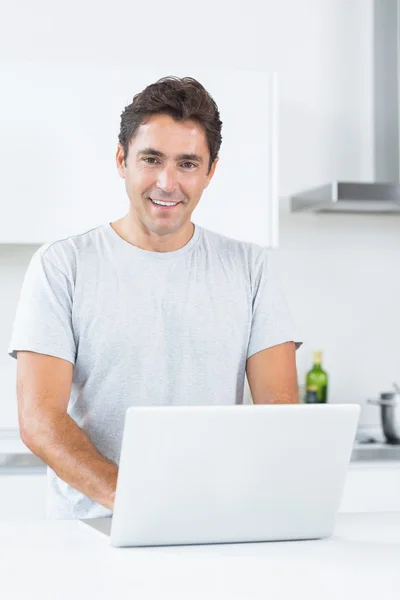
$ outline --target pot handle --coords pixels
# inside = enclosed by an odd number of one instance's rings
[[[392,400],[374,399],[367,399],[367,401],[368,403],[376,405],[393,406],[395,405],[395,402],[391,401]]]

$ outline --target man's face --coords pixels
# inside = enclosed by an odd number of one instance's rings
[[[131,206],[131,210],[149,232],[158,235],[167,235],[181,230],[189,225],[191,215],[198,203],[204,190],[213,176],[218,159],[215,160],[209,172],[209,153],[205,133],[201,125],[193,121],[177,122],[168,115],[160,114],[149,117],[146,122],[141,124],[130,144],[125,167],[122,147],[119,143],[116,155],[119,174],[125,179],[125,185]],[[176,206],[166,207],[155,205],[152,200],[167,202],[177,202]]]

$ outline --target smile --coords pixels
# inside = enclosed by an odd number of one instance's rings
[[[181,204],[181,202],[174,203],[158,201],[155,201],[150,198],[149,199],[153,206],[157,207],[158,209],[165,210],[170,210]]]

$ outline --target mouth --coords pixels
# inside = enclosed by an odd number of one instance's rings
[[[158,204],[155,202],[149,197],[148,199],[154,207],[162,211],[170,211],[179,207],[182,203],[180,200],[179,202],[172,204],[164,205]]]

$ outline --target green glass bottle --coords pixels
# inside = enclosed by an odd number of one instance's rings
[[[328,374],[323,370],[322,365],[322,351],[318,350],[319,351],[314,351],[313,356],[314,363],[312,369],[307,373],[306,378],[306,390],[313,386],[317,386],[317,399],[318,403],[326,403],[328,398]]]
[[[316,385],[311,385],[307,390],[305,398],[305,403],[309,404],[314,403],[318,403],[317,395],[318,389]]]

